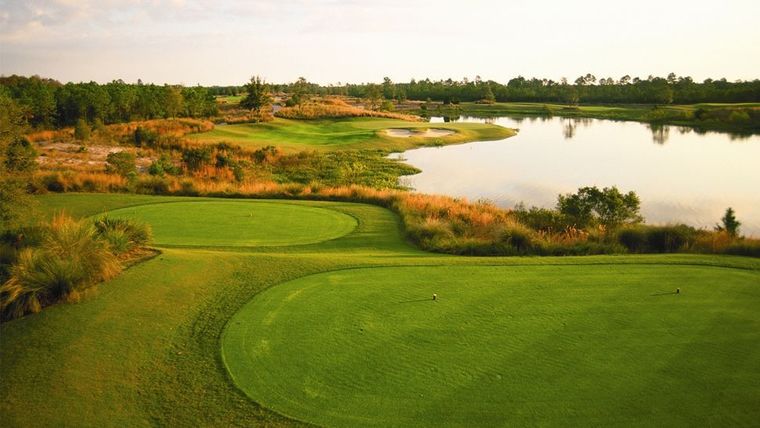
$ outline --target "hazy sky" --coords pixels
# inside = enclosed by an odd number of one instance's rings
[[[115,80],[194,84],[240,84],[256,73],[273,82],[293,81],[299,76],[322,83],[378,81],[387,76],[396,81],[428,77],[432,79],[479,76],[503,82],[516,75],[572,79],[589,71],[599,77],[665,75],[671,71],[701,80],[705,78],[760,79],[760,0],[693,1],[643,0],[629,2],[588,0],[580,1],[401,0],[379,1],[347,0],[173,1],[103,0],[0,0],[0,74],[36,74],[64,81]]]

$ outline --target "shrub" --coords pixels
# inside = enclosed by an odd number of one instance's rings
[[[3,319],[15,318],[31,312],[38,312],[43,306],[62,300],[77,300],[82,292],[96,283],[113,277],[121,270],[121,266],[105,241],[99,239],[95,229],[91,224],[75,220],[63,215],[57,215],[46,229],[42,245],[38,248],[29,248],[22,250],[16,263],[11,267],[9,279],[0,288],[0,311]]]
[[[550,231],[558,231],[566,229],[569,226],[567,217],[556,210],[536,207],[534,206],[527,210],[523,204],[518,204],[513,211],[516,218],[522,223],[535,230]]]
[[[208,147],[198,147],[194,148],[189,148],[183,151],[182,158],[189,170],[196,171],[200,169],[211,162],[212,149]]]
[[[694,242],[697,232],[694,228],[684,225],[673,225],[671,226],[652,226],[646,229],[647,240],[647,244],[650,251],[661,253],[667,253],[674,252],[685,249],[689,245]]]
[[[111,247],[112,252],[118,255],[122,255],[149,244],[152,239],[152,231],[149,225],[135,220],[123,218],[113,218],[104,216],[94,221],[94,225],[98,235],[108,242]]]
[[[43,188],[49,191],[54,192],[64,192],[66,189],[64,182],[60,174],[56,173],[52,173],[41,177],[41,183]]]
[[[136,172],[136,154],[124,151],[107,154],[107,172],[114,172],[124,177]]]
[[[158,139],[158,132],[149,129],[142,126],[137,126],[134,132],[133,137],[133,142],[136,147],[151,146],[155,146]]]
[[[159,158],[152,162],[148,169],[148,173],[151,175],[163,177],[166,174],[175,175],[179,175],[181,172],[179,168],[173,164],[169,156],[162,154]]]
[[[743,239],[728,246],[725,250],[726,254],[746,256],[753,257],[760,257],[760,240],[755,240]]]
[[[170,187],[168,182],[164,178],[156,176],[152,176],[137,180],[134,184],[134,191],[139,194],[160,195],[164,195],[170,193]]]
[[[518,254],[527,254],[533,245],[531,233],[523,226],[515,224],[515,225],[506,226],[502,232],[501,242],[514,249]]]
[[[84,119],[79,119],[76,123],[74,131],[74,137],[78,140],[82,141],[86,141],[89,139],[91,131],[89,126]]]
[[[618,231],[617,236],[617,241],[626,248],[629,252],[640,253],[646,252],[647,248],[647,234],[644,228],[640,227],[631,227],[629,228],[624,228]]]
[[[557,210],[573,222],[575,226],[583,228],[590,225],[599,224],[610,227],[626,223],[636,223],[643,220],[639,213],[640,207],[640,201],[636,193],[632,191],[625,194],[621,193],[615,186],[601,190],[595,186],[580,188],[577,193],[558,196]]]

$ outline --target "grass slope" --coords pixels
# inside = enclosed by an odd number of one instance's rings
[[[760,394],[760,349],[756,342],[760,328],[758,273],[693,266],[593,266],[493,267],[452,266],[358,269],[315,275],[279,285],[258,296],[233,317],[223,339],[223,356],[236,382],[257,401],[282,413],[325,426],[497,426],[613,424],[686,425],[742,425],[760,419],[760,409],[752,405]],[[438,293],[439,301],[431,301],[431,294]],[[671,292],[681,286],[680,296]]]
[[[356,228],[344,236],[313,244],[274,247],[219,247],[163,248],[162,255],[128,269],[118,278],[100,285],[99,290],[76,304],[54,305],[41,313],[0,325],[0,419],[4,426],[292,426],[300,424],[254,402],[234,385],[221,357],[220,341],[230,318],[248,302],[259,303],[254,297],[271,288],[274,293],[284,283],[313,275],[356,268],[404,266],[388,278],[425,288],[432,282],[404,272],[416,265],[442,279],[442,288],[448,279],[462,278],[455,266],[484,266],[474,279],[481,277],[486,286],[494,277],[548,278],[552,283],[538,287],[529,307],[532,289],[511,286],[534,315],[520,321],[535,332],[542,326],[548,333],[554,325],[567,345],[566,355],[583,356],[574,343],[594,343],[593,335],[618,331],[623,337],[638,337],[633,331],[640,319],[632,317],[627,325],[620,306],[636,309],[628,293],[648,283],[635,280],[665,276],[672,269],[691,269],[689,266],[703,266],[691,272],[710,276],[713,287],[700,287],[698,296],[687,284],[680,301],[690,308],[676,310],[671,317],[684,316],[684,311],[700,310],[707,321],[693,321],[704,327],[700,332],[683,327],[691,335],[675,336],[661,350],[663,362],[675,361],[673,368],[651,367],[642,375],[650,380],[639,384],[653,390],[664,384],[666,392],[689,370],[695,376],[695,396],[674,394],[668,400],[678,400],[673,416],[647,412],[646,406],[658,408],[662,396],[639,394],[635,405],[642,409],[642,424],[686,425],[688,414],[704,402],[704,389],[696,388],[706,369],[717,400],[733,410],[735,424],[753,424],[741,418],[752,415],[760,390],[745,386],[737,376],[748,374],[743,367],[754,364],[760,328],[749,331],[737,323],[752,304],[757,308],[755,289],[737,282],[735,275],[755,275],[760,272],[760,260],[692,255],[569,257],[568,258],[461,258],[417,251],[403,241],[397,218],[384,208],[350,203],[304,202],[303,206],[332,210],[356,218]],[[97,215],[106,210],[187,200],[185,198],[151,197],[137,195],[48,195],[41,198],[41,209],[50,212],[63,208],[78,216]],[[601,365],[596,377],[589,377],[591,360],[577,376],[574,371],[552,372],[563,386],[571,385],[573,377],[578,383],[615,385],[608,375],[639,373],[634,361],[631,370],[618,364]],[[541,360],[550,359],[553,341],[521,335],[523,340],[535,340],[535,348],[526,347],[515,367],[540,367]],[[564,286],[562,278],[580,272],[606,272],[607,281],[597,281],[589,300],[582,304],[584,289],[579,279]],[[547,410],[545,420],[535,410],[551,408],[551,403],[527,400],[514,407],[549,424],[560,410]],[[597,327],[584,322],[583,313],[565,313],[559,310],[575,303],[578,310],[591,309],[602,320],[606,310],[609,323]],[[667,352],[668,347],[716,353],[700,365],[692,365],[698,356],[682,355],[676,360]],[[614,414],[600,410],[590,423],[614,425],[618,420]],[[552,320],[564,320],[571,328],[590,328],[584,333],[560,329]],[[383,313],[372,307],[377,297],[362,304],[368,317]],[[440,309],[451,303],[448,289],[435,287],[442,299]],[[524,399],[543,395],[548,399],[555,392],[523,391]],[[703,297],[694,299],[709,289],[717,302],[712,307]],[[451,388],[449,404],[468,398]],[[716,331],[710,320],[723,320],[726,327]],[[313,325],[300,326],[317,334],[325,328]],[[392,293],[400,293],[399,285],[383,283]],[[421,424],[439,416],[420,413]],[[673,301],[642,297],[662,306]],[[669,309],[650,316],[670,319]],[[719,339],[725,355],[719,355],[713,346]],[[414,373],[409,368],[389,373],[389,382],[395,373]],[[717,385],[712,377],[722,374],[726,380]],[[463,315],[446,311],[453,322]],[[730,302],[742,291],[745,300]],[[632,279],[604,269],[618,269]],[[721,369],[710,362],[733,365]],[[626,350],[633,350],[638,343],[632,340]],[[431,327],[415,315],[421,327]],[[329,418],[330,408],[318,418]],[[739,269],[707,268],[720,265]],[[460,406],[451,404],[451,416]],[[727,412],[717,412],[716,422]],[[588,411],[594,403],[578,409]],[[352,329],[350,322],[341,328]]]
[[[253,148],[274,145],[286,151],[311,150],[378,149],[389,151],[401,151],[418,146],[451,144],[482,140],[498,140],[514,135],[514,131],[500,126],[468,123],[442,124],[434,124],[387,119],[371,118],[358,118],[327,120],[292,120],[277,118],[271,122],[254,124],[220,125],[210,132],[191,135],[188,137],[197,141],[212,143],[225,142]],[[432,128],[453,130],[455,134],[438,138],[413,137],[407,138],[396,138],[385,135],[383,131],[390,128],[413,129],[423,129]]]

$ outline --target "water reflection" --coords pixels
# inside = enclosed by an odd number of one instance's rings
[[[760,136],[739,136],[672,126],[654,126],[633,122],[621,122],[591,119],[571,119],[523,116],[490,118],[488,122],[512,128],[520,128],[520,134],[507,140],[412,150],[403,154],[409,163],[421,169],[423,173],[405,178],[410,186],[427,193],[441,193],[473,199],[487,198],[506,208],[519,202],[546,207],[555,206],[557,194],[571,192],[588,185],[607,186],[617,185],[622,191],[635,190],[642,199],[642,213],[650,223],[684,222],[709,229],[717,223],[727,207],[733,207],[743,225],[743,232],[760,236],[760,169],[755,165],[760,157]],[[482,118],[460,117],[448,119],[466,122],[487,122]],[[432,120],[443,123],[444,118],[439,117]],[[563,143],[572,138],[573,144]]]
[[[649,124],[648,126],[652,134],[652,139],[654,143],[660,145],[664,145],[667,141],[669,137],[670,133],[670,126],[666,125]]]

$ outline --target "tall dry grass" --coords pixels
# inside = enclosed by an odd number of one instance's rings
[[[138,177],[132,183],[117,176],[105,174],[60,174],[41,176],[49,181],[47,189],[55,191],[130,192],[164,195],[204,196],[234,198],[267,198],[323,200],[367,203],[386,207],[400,216],[407,238],[420,247],[429,251],[468,255],[572,255],[638,252],[672,252],[727,253],[753,255],[760,253],[760,240],[746,239],[736,240],[717,232],[698,230],[684,226],[641,226],[624,228],[618,231],[601,228],[583,229],[572,227],[536,229],[527,226],[515,212],[500,208],[487,201],[471,202],[462,198],[412,193],[393,189],[381,189],[356,185],[330,187],[319,184],[281,183],[266,179],[248,178],[240,182],[233,180],[229,169],[207,166],[185,177]]]
[[[54,217],[49,224],[43,226],[44,239],[39,247],[25,248],[19,253],[18,260],[11,266],[9,279],[0,288],[0,313],[3,319],[11,319],[20,317],[26,314],[39,312],[44,306],[60,301],[77,301],[86,290],[97,283],[114,277],[122,270],[121,264],[105,240],[101,239],[92,224],[82,220],[76,221],[69,217],[61,214]]]
[[[421,121],[422,119],[418,116],[390,112],[370,110],[358,107],[350,106],[341,100],[335,99],[331,99],[329,103],[315,102],[311,102],[291,107],[284,107],[275,113],[275,116],[290,119],[297,119],[304,120],[328,118],[372,117],[395,119],[410,121]]]

